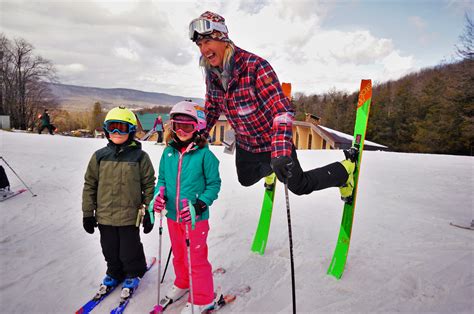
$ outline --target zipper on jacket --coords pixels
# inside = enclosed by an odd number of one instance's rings
[[[179,204],[180,196],[180,180],[182,168],[182,161],[185,154],[190,151],[193,146],[193,143],[190,143],[184,152],[182,153],[177,150],[179,155],[178,167],[177,178],[176,177],[177,182],[176,201],[176,213],[177,211],[176,220],[179,224],[180,215],[180,211],[179,208],[180,208]]]

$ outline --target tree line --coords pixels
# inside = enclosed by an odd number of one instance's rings
[[[466,29],[460,37],[460,43],[456,48],[456,54],[462,59],[455,62],[443,64],[407,75],[397,80],[374,84],[367,138],[378,143],[388,146],[390,150],[404,152],[474,155],[474,70],[473,45],[474,41],[472,20],[466,15]],[[352,135],[355,119],[355,107],[357,103],[358,93],[350,93],[333,90],[325,94],[307,96],[300,94],[295,96],[294,101],[298,119],[303,119],[305,113],[311,113],[320,117],[323,125]]]

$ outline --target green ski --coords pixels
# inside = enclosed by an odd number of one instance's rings
[[[264,255],[265,250],[269,234],[270,227],[273,207],[273,203],[275,194],[276,184],[277,180],[274,177],[274,183],[271,189],[265,189],[264,197],[259,221],[252,246],[251,251]]]
[[[358,187],[358,182],[366,132],[372,95],[372,85],[371,80],[362,80],[361,85],[358,102],[354,132],[353,146],[358,150],[358,154],[356,162],[356,168],[354,174],[354,188],[351,200],[345,202],[342,220],[337,243],[331,263],[328,269],[327,274],[339,279],[341,278],[344,271],[349,249],[352,227]]]

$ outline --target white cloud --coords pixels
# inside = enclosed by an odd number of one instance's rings
[[[130,61],[136,62],[139,61],[140,57],[139,57],[138,53],[130,48],[124,47],[115,47],[113,50],[114,55],[115,55],[118,57],[126,59]]]
[[[391,53],[393,49],[393,44],[391,40],[383,38],[376,38],[367,31],[345,32],[335,31],[331,31],[321,35],[327,39],[326,42],[330,43],[328,50],[331,56],[335,58],[337,61],[345,63],[353,63],[358,65],[369,64],[373,63]]]
[[[56,65],[56,67],[60,75],[68,75],[80,73],[86,71],[87,69],[83,64],[77,63],[72,63],[74,64],[60,65],[62,64]]]
[[[384,74],[382,78],[385,80],[390,79],[396,79],[403,75],[408,73],[414,70],[415,63],[413,56],[402,57],[398,51],[393,51],[387,56],[382,60],[382,62],[384,69]]]
[[[269,0],[241,0],[239,6],[239,10],[253,15],[254,14],[258,14],[264,7],[270,3]]]
[[[125,13],[125,14],[131,10],[136,6],[139,1],[135,0],[108,0],[110,1],[104,0],[93,0],[92,2],[96,3],[98,6],[106,10],[113,15],[120,15]]]
[[[293,22],[300,19],[305,20],[315,18],[320,20],[324,18],[332,6],[328,1],[306,0],[279,0],[277,5],[278,11],[280,16],[285,18],[289,17]]]

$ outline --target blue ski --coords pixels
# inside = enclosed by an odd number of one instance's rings
[[[137,287],[129,297],[126,298],[121,300],[119,305],[110,312],[112,314],[120,314],[124,312],[126,307],[129,303],[131,299],[136,291]],[[157,259],[154,256],[147,268],[147,271],[154,265]]]
[[[79,309],[74,313],[78,314],[85,314],[89,313],[102,301],[115,290],[118,285],[109,290],[108,292],[97,299],[93,298],[86,303]],[[154,265],[156,261],[156,257],[153,257],[150,263],[147,267],[147,271]]]
[[[78,310],[74,313],[79,314],[83,314],[90,313],[98,304],[115,290],[115,289],[119,284],[116,286],[111,288],[107,293],[103,295],[99,298],[98,299],[94,298],[93,298],[85,304]]]

